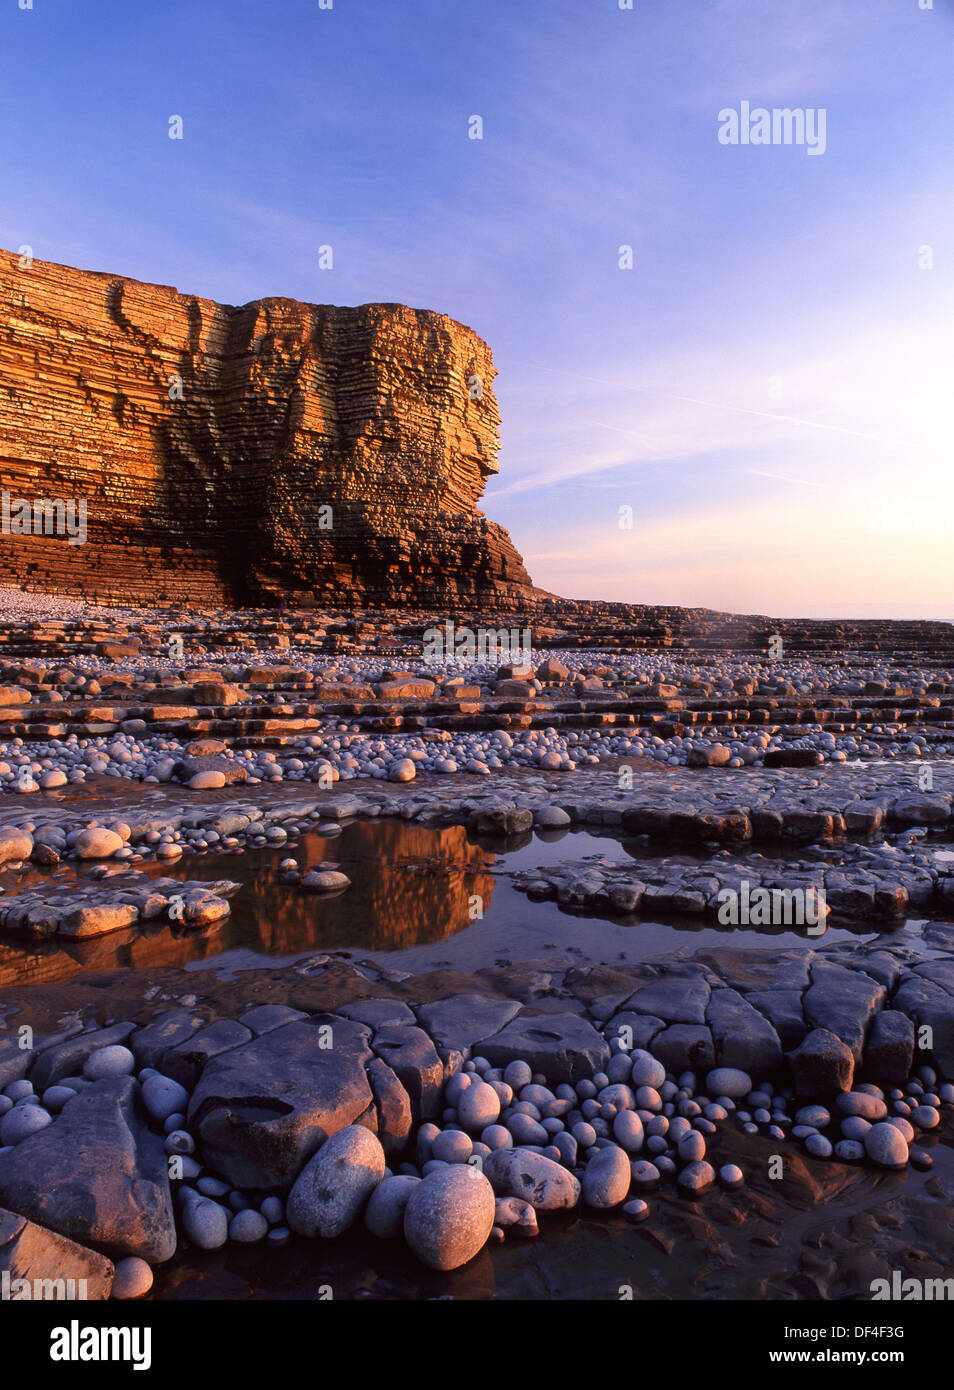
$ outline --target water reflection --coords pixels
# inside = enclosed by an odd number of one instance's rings
[[[270,957],[290,957],[314,950],[354,949],[385,952],[442,941],[472,924],[476,898],[483,913],[489,908],[497,882],[488,871],[497,855],[470,842],[462,826],[433,830],[393,821],[352,823],[336,838],[305,834],[294,848],[187,856],[173,865],[151,863],[138,866],[152,877],[241,880],[243,886],[231,901],[232,915],[203,931],[176,929],[163,920],[85,941],[22,943],[7,939],[0,942],[0,986],[61,980],[81,970],[132,967],[182,966],[237,951]],[[302,869],[328,860],[339,864],[352,880],[350,889],[331,897],[306,894],[284,882],[278,866],[283,857],[295,857]],[[32,869],[16,882],[21,889],[52,878]],[[54,877],[73,877],[72,867],[63,866]]]

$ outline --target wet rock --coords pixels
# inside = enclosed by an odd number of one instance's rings
[[[854,1057],[850,1048],[838,1037],[828,1029],[816,1028],[810,1032],[796,1050],[789,1054],[789,1063],[794,1082],[796,1094],[805,1096],[828,1095],[850,1089],[854,1072]]]
[[[555,1082],[575,1082],[600,1070],[609,1063],[610,1053],[607,1042],[588,1021],[575,1014],[565,1013],[532,1014],[521,1013],[497,1032],[475,1044],[473,1051],[488,1059],[494,1067],[505,1067],[514,1060],[525,1060],[534,1072],[542,1073]]]
[[[579,1201],[581,1188],[577,1178],[551,1159],[525,1149],[503,1148],[492,1152],[484,1164],[484,1172],[498,1194],[517,1197],[528,1202],[537,1210],[557,1210],[575,1207]]]
[[[114,1283],[114,1266],[108,1258],[32,1221],[17,1213],[0,1208],[0,1268],[10,1279],[9,1298],[13,1301],[30,1298],[105,1300],[109,1297]],[[17,1284],[22,1279],[26,1285]]]
[[[206,1163],[239,1188],[286,1190],[321,1143],[365,1113],[374,1100],[366,1068],[372,1057],[363,1026],[331,1015],[315,1015],[308,1023],[296,1022],[274,1030],[240,1048],[221,1054],[207,1064],[188,1104],[188,1128],[196,1138]]]
[[[176,1243],[166,1159],[161,1139],[147,1128],[136,1082],[128,1076],[91,1083],[69,1102],[54,1124],[25,1140],[0,1159],[0,1199],[34,1221],[82,1243],[93,1244],[111,1255],[138,1256],[153,1264],[172,1258]]]
[[[624,1149],[615,1145],[609,1145],[597,1151],[585,1167],[582,1182],[583,1199],[586,1204],[597,1209],[608,1209],[620,1205],[627,1197],[631,1182],[630,1160]]]
[[[411,1194],[405,1210],[404,1231],[409,1245],[416,1256],[431,1268],[443,1271],[457,1269],[472,1259],[485,1246],[494,1223],[495,1207],[493,1190],[489,1181],[474,1168],[454,1166],[430,1172]]]
[[[292,1187],[286,1206],[287,1221],[292,1230],[303,1236],[333,1238],[351,1227],[373,1190],[385,1175],[385,1154],[377,1138],[361,1125],[350,1125],[333,1134],[307,1162]]]
[[[473,834],[512,836],[532,829],[534,816],[531,810],[505,806],[503,807],[485,807],[472,812],[467,821],[467,830]]]
[[[474,994],[459,994],[421,1006],[418,1011],[421,1024],[437,1045],[459,1049],[467,1056],[473,1044],[496,1033],[520,1011],[521,1005],[515,1001]]]
[[[908,1016],[896,1010],[885,1009],[875,1015],[865,1042],[863,1057],[865,1074],[887,1085],[903,1086],[911,1072],[915,1038],[914,1024]]]
[[[351,882],[347,875],[339,871],[330,870],[318,871],[313,870],[305,874],[301,880],[301,887],[303,891],[317,894],[336,893],[350,886]]]

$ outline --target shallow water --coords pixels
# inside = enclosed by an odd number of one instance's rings
[[[584,831],[547,831],[486,847],[471,840],[462,826],[430,829],[390,820],[351,822],[334,838],[311,833],[281,848],[185,855],[173,864],[150,862],[136,866],[152,877],[239,881],[243,886],[231,900],[232,916],[202,931],[186,931],[162,921],[83,942],[0,943],[0,985],[22,981],[51,982],[91,968],[178,966],[239,970],[286,964],[317,951],[348,951],[411,973],[446,965],[469,972],[505,960],[565,959],[574,962],[632,962],[676,951],[716,946],[799,948],[842,940],[875,939],[877,931],[830,926],[821,937],[779,928],[720,927],[707,917],[675,914],[645,919],[637,915],[600,916],[547,901],[535,903],[513,887],[510,872],[602,858],[620,862],[647,855],[645,843]],[[351,887],[332,897],[311,895],[281,881],[280,861],[294,857],[302,869],[324,862],[337,863],[352,881]],[[70,860],[50,873],[34,870],[1,879],[9,892],[40,881],[76,878],[78,866]],[[483,916],[474,921],[477,897]]]

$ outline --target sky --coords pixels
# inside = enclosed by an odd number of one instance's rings
[[[473,327],[493,348],[502,421],[500,467],[480,506],[510,531],[537,585],[573,597],[694,606],[779,616],[954,617],[954,0],[631,0],[481,0],[223,0],[3,0],[0,12],[0,245],[50,261],[122,274],[237,305],[269,294],[322,303],[401,302],[442,312]],[[823,142],[728,144],[729,117],[744,106],[810,112]],[[182,117],[182,140],[169,139],[170,117]],[[333,247],[333,268],[321,269],[319,247]]]

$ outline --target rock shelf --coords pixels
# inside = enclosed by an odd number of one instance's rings
[[[542,973],[530,961],[499,968],[476,989],[424,999],[426,976],[389,985],[371,966],[304,963],[284,981],[285,1002],[252,1003],[225,1017],[211,998],[169,995],[158,1009],[143,999],[134,1017],[91,1024],[81,1010],[24,1048],[16,1015],[0,1043],[0,1197],[4,1211],[0,1260],[16,1272],[16,1240],[32,1222],[32,1239],[65,1262],[61,1277],[95,1271],[102,1297],[110,1290],[114,1260],[131,1280],[130,1259],[154,1267],[184,1248],[333,1237],[360,1219],[379,1237],[404,1235],[416,1257],[442,1271],[466,1263],[488,1241],[537,1234],[539,1217],[584,1205],[646,1220],[653,1191],[671,1182],[685,1197],[700,1198],[717,1180],[730,1189],[746,1181],[738,1165],[713,1166],[706,1155],[723,1125],[799,1148],[812,1160],[928,1168],[954,1074],[954,928],[936,927],[915,947],[850,945],[805,952],[719,951],[628,968],[580,967]],[[104,1144],[127,1157],[104,1173],[97,1157]],[[325,972],[337,1005],[318,1002]]]

